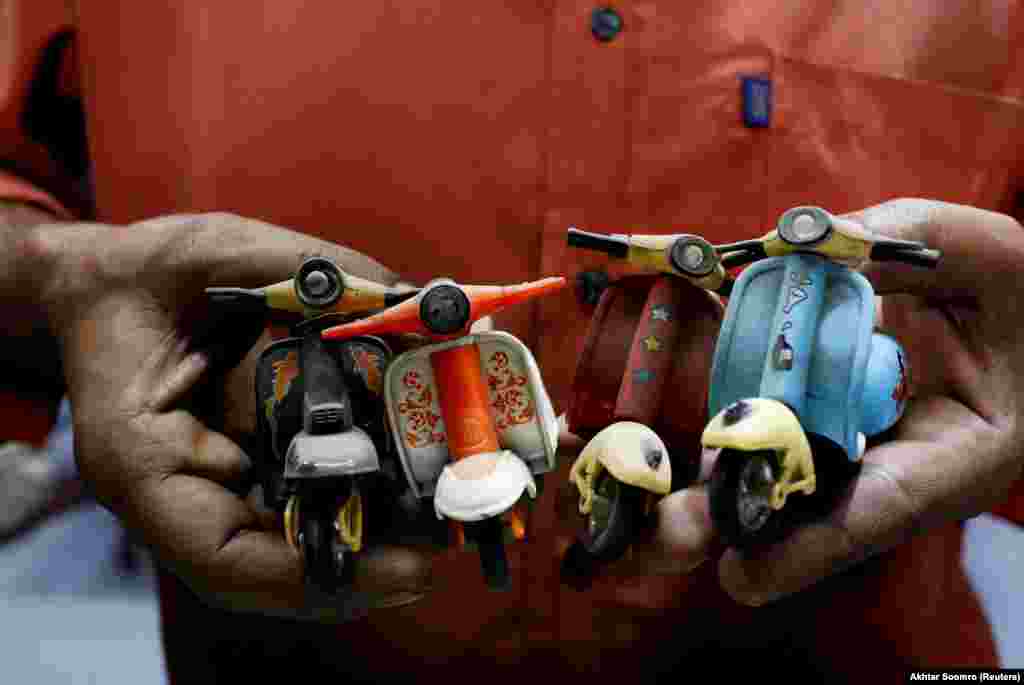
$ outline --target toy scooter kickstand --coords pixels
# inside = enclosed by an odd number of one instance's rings
[[[388,333],[419,333],[437,342],[403,354],[391,364],[386,379],[388,414],[402,463],[416,493],[422,497],[432,494],[437,515],[462,523],[468,538],[477,543],[485,578],[492,589],[507,589],[510,582],[503,544],[504,527],[499,517],[512,509],[526,491],[532,498],[536,493],[535,476],[553,469],[558,426],[533,357],[521,342],[504,332],[469,334],[472,322],[506,307],[558,290],[566,284],[564,278],[552,278],[508,287],[461,286],[448,279],[433,280],[415,297],[376,315],[323,331],[324,340],[343,340],[352,336]],[[515,520],[512,527],[522,535],[522,521]]]
[[[219,306],[261,317],[264,323],[274,311],[300,315],[305,320],[292,327],[292,337],[274,342],[262,352],[257,365],[256,386],[260,448],[254,462],[269,506],[282,513],[286,541],[302,556],[307,580],[322,591],[334,594],[352,580],[349,556],[363,548],[363,488],[360,481],[379,471],[384,421],[383,400],[374,398],[372,377],[383,377],[392,354],[382,340],[363,338],[340,345],[327,345],[321,340],[320,329],[337,320],[325,315],[348,315],[376,310],[414,296],[415,290],[389,287],[343,273],[332,260],[315,256],[304,261],[293,278],[258,289],[208,288],[207,297]]]

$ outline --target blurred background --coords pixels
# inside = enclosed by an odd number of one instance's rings
[[[0,446],[0,652],[4,682],[45,684],[120,683],[143,685],[165,683],[155,578],[148,554],[128,537],[115,518],[88,496],[76,480],[70,407],[65,400],[60,406],[55,427],[42,447],[23,442],[8,442]]]

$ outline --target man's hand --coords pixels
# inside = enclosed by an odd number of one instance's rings
[[[231,608],[338,621],[374,607],[411,602],[428,590],[429,560],[412,550],[395,547],[379,548],[359,555],[353,592],[332,601],[316,596],[305,587],[300,559],[252,497],[245,499],[232,490],[250,464],[238,443],[206,425],[188,410],[190,393],[217,359],[217,350],[189,337],[195,330],[183,314],[202,297],[207,286],[257,287],[289,278],[306,255],[318,254],[333,257],[346,272],[390,284],[396,277],[372,260],[338,246],[275,227],[225,214],[161,218],[126,227],[85,224],[56,224],[39,227],[21,246],[25,258],[38,266],[39,288],[54,331],[61,341],[75,425],[76,451],[81,473],[101,501],[148,541],[159,561],[170,567],[205,600]],[[251,374],[245,390],[251,396]]]
[[[883,329],[897,337],[908,352],[914,398],[893,433],[893,439],[865,452],[862,470],[827,518],[802,526],[780,543],[752,553],[728,549],[719,561],[720,583],[731,596],[744,603],[758,605],[794,593],[900,543],[913,535],[990,510],[1002,502],[1024,468],[1018,425],[1024,403],[1024,229],[1009,216],[964,206],[917,200],[898,200],[848,215],[871,231],[896,238],[921,241],[943,253],[938,269],[928,270],[889,263],[868,265],[864,272],[883,299]],[[719,546],[709,517],[707,487],[703,484],[667,496],[658,507],[659,524],[651,543],[637,546],[629,569],[668,573],[685,573],[706,560]]]

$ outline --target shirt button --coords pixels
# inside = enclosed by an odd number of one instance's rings
[[[592,33],[597,40],[603,42],[608,42],[614,39],[622,29],[623,23],[621,15],[614,9],[610,7],[602,7],[594,9],[591,15],[591,29]]]

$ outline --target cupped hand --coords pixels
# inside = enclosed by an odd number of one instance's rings
[[[54,331],[61,341],[66,375],[74,413],[75,447],[80,470],[98,498],[150,545],[158,561],[170,568],[206,601],[228,608],[328,620],[344,620],[373,608],[412,602],[428,590],[430,565],[427,555],[400,546],[380,547],[358,556],[353,590],[331,599],[305,586],[300,557],[286,543],[275,521],[238,487],[250,464],[240,445],[195,415],[195,391],[220,358],[219,348],[193,336],[197,329],[187,314],[209,286],[257,287],[290,278],[304,257],[316,254],[334,258],[346,272],[390,284],[397,278],[375,261],[336,245],[262,223],[222,214],[167,217],[124,227],[90,224],[57,224],[40,227],[24,245],[26,256],[38,264],[39,289]],[[251,396],[251,374],[246,381],[247,397]]]
[[[847,216],[874,233],[921,242],[942,252],[941,263],[933,270],[890,263],[870,263],[863,271],[882,297],[882,328],[905,346],[910,363],[912,400],[888,441],[867,450],[862,467],[828,516],[801,525],[779,543],[754,551],[725,550],[718,563],[721,587],[740,602],[757,605],[787,596],[901,543],[912,536],[990,510],[1003,502],[1024,468],[1018,425],[1024,403],[1024,229],[1009,216],[965,206],[922,200],[896,200]],[[665,497],[657,508],[658,524],[650,541],[636,546],[631,562],[623,562],[617,572],[685,573],[722,551],[709,514],[706,482]],[[704,479],[710,475],[710,462],[701,469]]]

